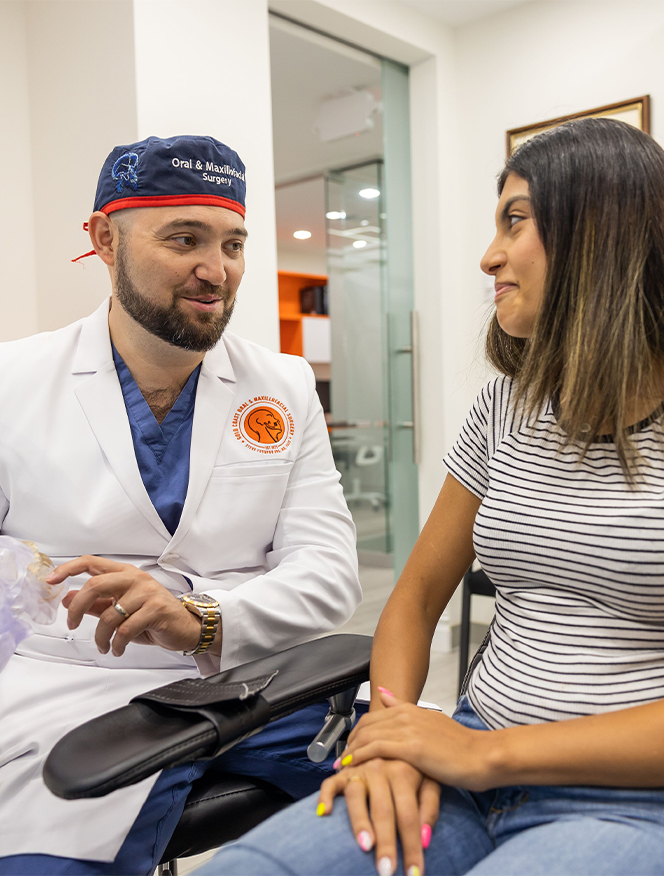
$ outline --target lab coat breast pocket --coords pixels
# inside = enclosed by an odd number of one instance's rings
[[[226,571],[264,567],[266,554],[270,550],[293,463],[293,461],[279,461],[231,464],[215,466],[197,514],[195,527],[202,541],[197,565],[206,565],[197,573],[205,577],[213,577]],[[193,532],[186,538],[191,550],[190,538]]]

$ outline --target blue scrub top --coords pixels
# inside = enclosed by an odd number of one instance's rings
[[[160,425],[156,419],[124,361],[113,346],[112,352],[127,411],[137,463],[145,487],[154,506],[168,531],[173,535],[179,523],[188,488],[191,438],[196,391],[201,365],[193,371],[172,408]]]

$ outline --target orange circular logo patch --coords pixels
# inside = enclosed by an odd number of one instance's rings
[[[290,445],[294,432],[294,424],[292,416],[284,404],[275,398],[267,397],[256,397],[249,400],[239,407],[233,417],[233,430],[237,439],[246,446],[259,452],[270,454],[280,452]]]

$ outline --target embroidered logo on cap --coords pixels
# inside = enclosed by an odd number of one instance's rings
[[[232,425],[235,436],[244,445],[258,452],[268,454],[278,453],[284,450],[291,444],[294,433],[294,421],[286,406],[276,398],[264,396],[258,396],[243,403],[234,414]]]
[[[133,152],[126,152],[114,163],[111,174],[113,179],[116,183],[116,193],[123,193],[125,183],[135,191],[138,189],[138,177],[137,173],[138,155]]]

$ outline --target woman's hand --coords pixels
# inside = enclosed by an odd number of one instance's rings
[[[381,691],[381,701],[387,708],[373,711],[362,717],[349,736],[347,746],[341,758],[341,765],[356,767],[375,758],[404,761],[431,778],[448,785],[478,791],[493,787],[492,774],[493,755],[491,746],[495,733],[466,728],[442,713],[422,708],[399,700],[386,691]]]
[[[397,832],[401,843],[405,870],[411,876],[420,876],[423,872],[423,848],[428,846],[431,833],[431,827],[437,820],[439,807],[440,785],[426,777],[417,769],[402,761],[376,758],[367,761],[357,768],[346,768],[324,781],[319,796],[318,815],[326,815],[332,811],[334,797],[344,793],[353,832],[361,849],[368,851],[375,847],[376,868],[380,876],[391,876],[397,866]]]

